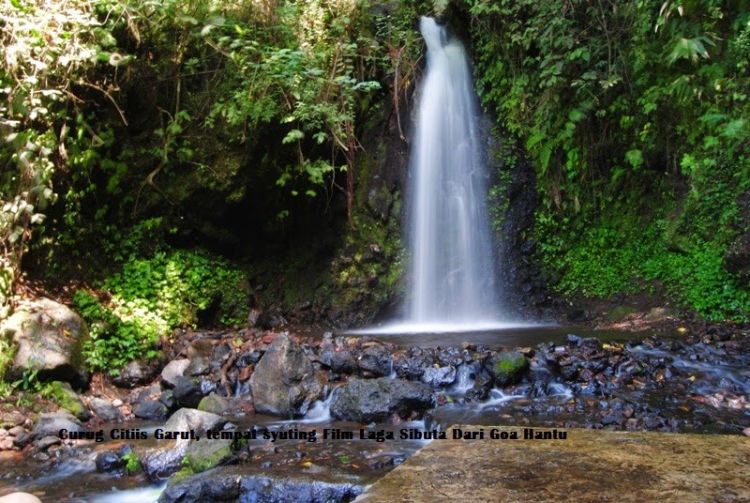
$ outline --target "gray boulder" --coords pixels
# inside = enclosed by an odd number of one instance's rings
[[[108,400],[96,397],[92,397],[89,401],[89,407],[92,412],[103,421],[112,422],[116,422],[122,420],[122,415],[118,407],[116,407]]]
[[[287,334],[283,334],[276,337],[256,366],[255,370],[250,379],[255,409],[257,412],[286,417],[299,417],[306,413],[311,403],[321,397],[324,391],[323,387],[316,377],[313,364],[299,345],[290,340]]]
[[[177,383],[178,379],[184,375],[186,369],[190,363],[190,359],[178,359],[169,362],[163,369],[161,373],[161,381],[165,388],[173,388]]]
[[[41,438],[49,436],[57,436],[61,430],[80,432],[85,430],[80,423],[70,412],[63,410],[51,413],[41,413],[34,427],[32,434],[33,438]]]
[[[380,378],[376,379],[361,379],[353,378],[345,385],[336,390],[331,405],[331,412],[334,417],[344,420],[350,420],[361,423],[381,422],[396,414],[403,418],[418,416],[435,406],[435,397],[431,387],[423,383],[409,381],[401,379]]]
[[[81,317],[65,305],[46,298],[41,298],[34,301],[29,301],[20,305],[14,314],[0,325],[0,338],[12,339],[17,349],[13,361],[8,370],[9,378],[14,379],[20,378],[24,374],[35,370],[41,379],[56,379],[71,382],[79,382],[84,380],[83,360],[81,353],[83,344],[88,336],[88,328]]]

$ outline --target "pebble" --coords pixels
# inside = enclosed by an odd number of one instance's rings
[[[748,428],[744,428],[742,432],[743,432],[744,435],[750,437],[750,427],[746,427]]]
[[[13,439],[9,437],[5,436],[7,437],[1,439],[0,442],[0,450],[9,450],[13,448]]]
[[[114,407],[119,407],[123,405],[123,401],[119,399],[115,399],[111,402]]]

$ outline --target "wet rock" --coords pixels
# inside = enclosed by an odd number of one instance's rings
[[[96,470],[101,473],[120,471],[125,468],[125,461],[115,452],[108,451],[98,454],[95,460]]]
[[[381,422],[385,421],[395,413],[404,418],[418,416],[435,405],[435,397],[430,387],[426,384],[397,379],[380,378],[374,379],[362,379],[352,378],[347,384],[335,390],[331,406],[331,412],[333,416],[339,419],[356,421],[360,423]]]
[[[355,358],[351,351],[345,350],[343,351],[338,351],[334,353],[331,359],[331,369],[337,373],[353,373],[357,367],[357,363]]]
[[[135,360],[130,362],[122,369],[117,377],[112,380],[116,385],[121,387],[130,388],[150,382],[156,374],[156,370],[155,366],[145,361],[139,360]]]
[[[367,376],[382,377],[390,375],[392,371],[392,358],[390,353],[387,348],[379,344],[375,344],[364,349],[358,359],[358,366],[363,375]]]
[[[312,403],[323,395],[323,387],[316,378],[313,364],[299,345],[295,343],[285,333],[276,337],[257,365],[250,379],[255,409],[258,412],[287,417],[292,417],[304,415]]]
[[[462,351],[459,348],[451,346],[452,347],[443,348],[438,351],[436,357],[439,363],[443,366],[451,366],[455,367],[459,365],[464,362],[466,358]]]
[[[12,339],[17,348],[14,359],[8,370],[8,378],[17,379],[30,372],[38,372],[38,377],[44,379],[56,379],[69,382],[83,382],[85,375],[81,353],[83,344],[88,337],[88,328],[80,316],[66,306],[46,298],[42,298],[23,303],[16,309],[15,313],[0,324],[0,337]]]
[[[394,360],[394,369],[398,377],[413,380],[419,380],[424,373],[425,369],[431,367],[433,363],[433,357],[428,351],[420,348],[412,348],[405,354],[400,354]]]
[[[457,372],[455,367],[450,366],[448,367],[429,367],[425,369],[421,378],[422,382],[434,387],[448,386],[454,383],[456,379]]]
[[[225,414],[230,408],[230,404],[229,400],[219,395],[212,393],[201,400],[198,406],[198,410],[208,412],[219,415]]]
[[[351,501],[364,491],[362,486],[345,482],[334,482],[286,477],[272,478],[267,476],[239,473],[223,467],[219,473],[215,470],[183,479],[169,485],[159,498],[159,503],[197,503],[207,501],[246,501],[256,503],[294,502],[299,503],[314,503],[321,502],[334,503]]]
[[[74,432],[84,431],[84,429],[79,421],[71,414],[67,411],[62,410],[51,413],[44,413],[40,414],[32,433],[33,438],[41,438],[59,434],[60,430],[64,429],[68,431],[76,431]]]
[[[153,481],[160,481],[176,472],[181,468],[183,459],[187,450],[189,443],[186,439],[161,443],[157,447],[147,450],[140,458],[141,467],[148,478]]]
[[[95,415],[104,421],[111,422],[121,421],[122,415],[118,407],[116,407],[107,400],[93,396],[89,401],[89,406]]]
[[[465,399],[472,402],[477,402],[486,400],[489,396],[492,388],[493,378],[486,370],[482,369],[479,373],[476,374],[474,386],[465,393]]]
[[[213,440],[204,442],[192,442],[187,449],[182,465],[194,473],[198,473],[203,472],[220,465],[232,456],[232,440]]]
[[[197,407],[203,397],[203,394],[198,383],[188,377],[180,376],[177,380],[172,392],[177,406],[184,407],[193,408]]]
[[[84,422],[90,418],[90,414],[77,394],[72,388],[69,383],[60,381],[51,381],[45,388],[45,396],[52,400],[62,408],[70,412]]]
[[[496,353],[487,361],[487,369],[494,379],[497,386],[504,386],[515,382],[520,378],[520,374],[528,367],[529,363],[525,356],[519,352],[515,351]]]
[[[158,400],[146,400],[137,404],[132,413],[138,418],[150,420],[161,420],[165,418],[168,411],[166,406]]]
[[[189,366],[191,360],[185,359],[171,360],[163,369],[161,373],[161,381],[163,386],[167,388],[173,388],[177,383],[178,378],[183,376],[187,367]]]

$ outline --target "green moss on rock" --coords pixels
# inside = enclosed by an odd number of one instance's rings
[[[79,419],[86,420],[91,416],[79,397],[72,388],[69,383],[58,381],[52,381],[44,386],[41,393],[44,397],[53,401],[61,408],[69,411]]]
[[[520,373],[528,367],[528,361],[524,355],[519,352],[514,351],[500,353],[494,356],[490,361],[489,369],[494,378],[497,385],[502,386],[506,385],[516,380],[520,375]]]
[[[201,441],[191,443],[183,461],[183,467],[188,469],[191,473],[199,473],[218,466],[232,455],[232,444],[230,440],[211,440],[213,441],[199,442]]]

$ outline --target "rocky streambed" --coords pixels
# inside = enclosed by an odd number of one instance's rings
[[[637,333],[614,339],[571,329],[551,341],[510,347],[472,342],[441,343],[428,347],[343,335],[251,330],[184,333],[158,367],[134,362],[114,383],[96,379],[85,393],[73,393],[69,401],[81,406],[30,417],[8,411],[1,414],[0,495],[21,490],[55,501],[204,501],[215,499],[266,501],[349,501],[452,424],[516,425],[743,434],[750,424],[750,334],[738,328],[700,329],[690,327],[667,334]],[[186,438],[171,438],[169,432],[189,432]]]

